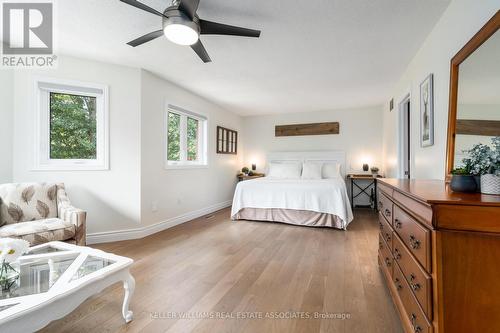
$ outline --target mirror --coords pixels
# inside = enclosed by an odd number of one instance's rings
[[[473,145],[480,143],[491,146],[493,136],[500,136],[500,31],[498,31],[460,65],[459,72],[455,137],[454,168],[460,167],[464,158],[468,157],[467,151],[471,149]]]
[[[447,164],[447,178],[448,180],[453,169],[463,166],[463,159],[468,157],[468,151],[475,145],[480,143],[492,146],[492,138],[500,135],[500,29],[500,10],[457,54],[451,61],[450,100],[448,131]]]

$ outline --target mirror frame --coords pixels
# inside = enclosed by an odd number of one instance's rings
[[[454,167],[455,143],[458,94],[459,65],[467,59],[472,54],[500,28],[500,10],[498,10],[494,16],[479,30],[451,60],[450,74],[449,101],[448,127],[447,140],[446,171],[446,181],[450,181],[451,177],[451,172]]]

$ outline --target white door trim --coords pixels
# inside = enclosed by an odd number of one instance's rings
[[[411,89],[408,89],[406,93],[399,99],[398,108],[398,136],[397,140],[398,158],[398,168],[397,166],[398,174],[398,178],[406,178],[405,173],[405,153],[404,149],[405,133],[405,113],[404,115],[405,107],[405,103],[410,100],[410,147],[411,145],[411,108],[412,106]],[[412,157],[413,153],[410,149],[410,173],[412,169],[412,165],[411,161],[414,159]]]

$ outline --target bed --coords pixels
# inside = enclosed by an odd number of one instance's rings
[[[281,152],[269,154],[267,159],[268,177],[259,178],[238,183],[234,195],[231,216],[233,220],[246,220],[279,222],[298,225],[320,227],[330,227],[345,230],[353,218],[343,174],[345,167],[345,153],[337,151],[323,151],[321,152]],[[338,176],[329,175],[326,179],[324,172],[319,175],[311,175],[309,167],[313,166],[322,170],[328,166],[338,166]],[[280,164],[280,168],[293,169],[292,165],[300,167],[299,175],[293,174],[283,177],[269,168]]]

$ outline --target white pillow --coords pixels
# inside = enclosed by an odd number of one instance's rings
[[[322,176],[324,179],[337,178],[341,177],[341,165],[337,163],[324,163],[322,169]]]
[[[268,176],[269,178],[284,179],[299,179],[301,175],[301,164],[297,163],[269,163],[269,171]]]
[[[316,163],[306,162],[303,164],[302,175],[301,179],[322,179],[322,168],[323,164],[321,163]]]

